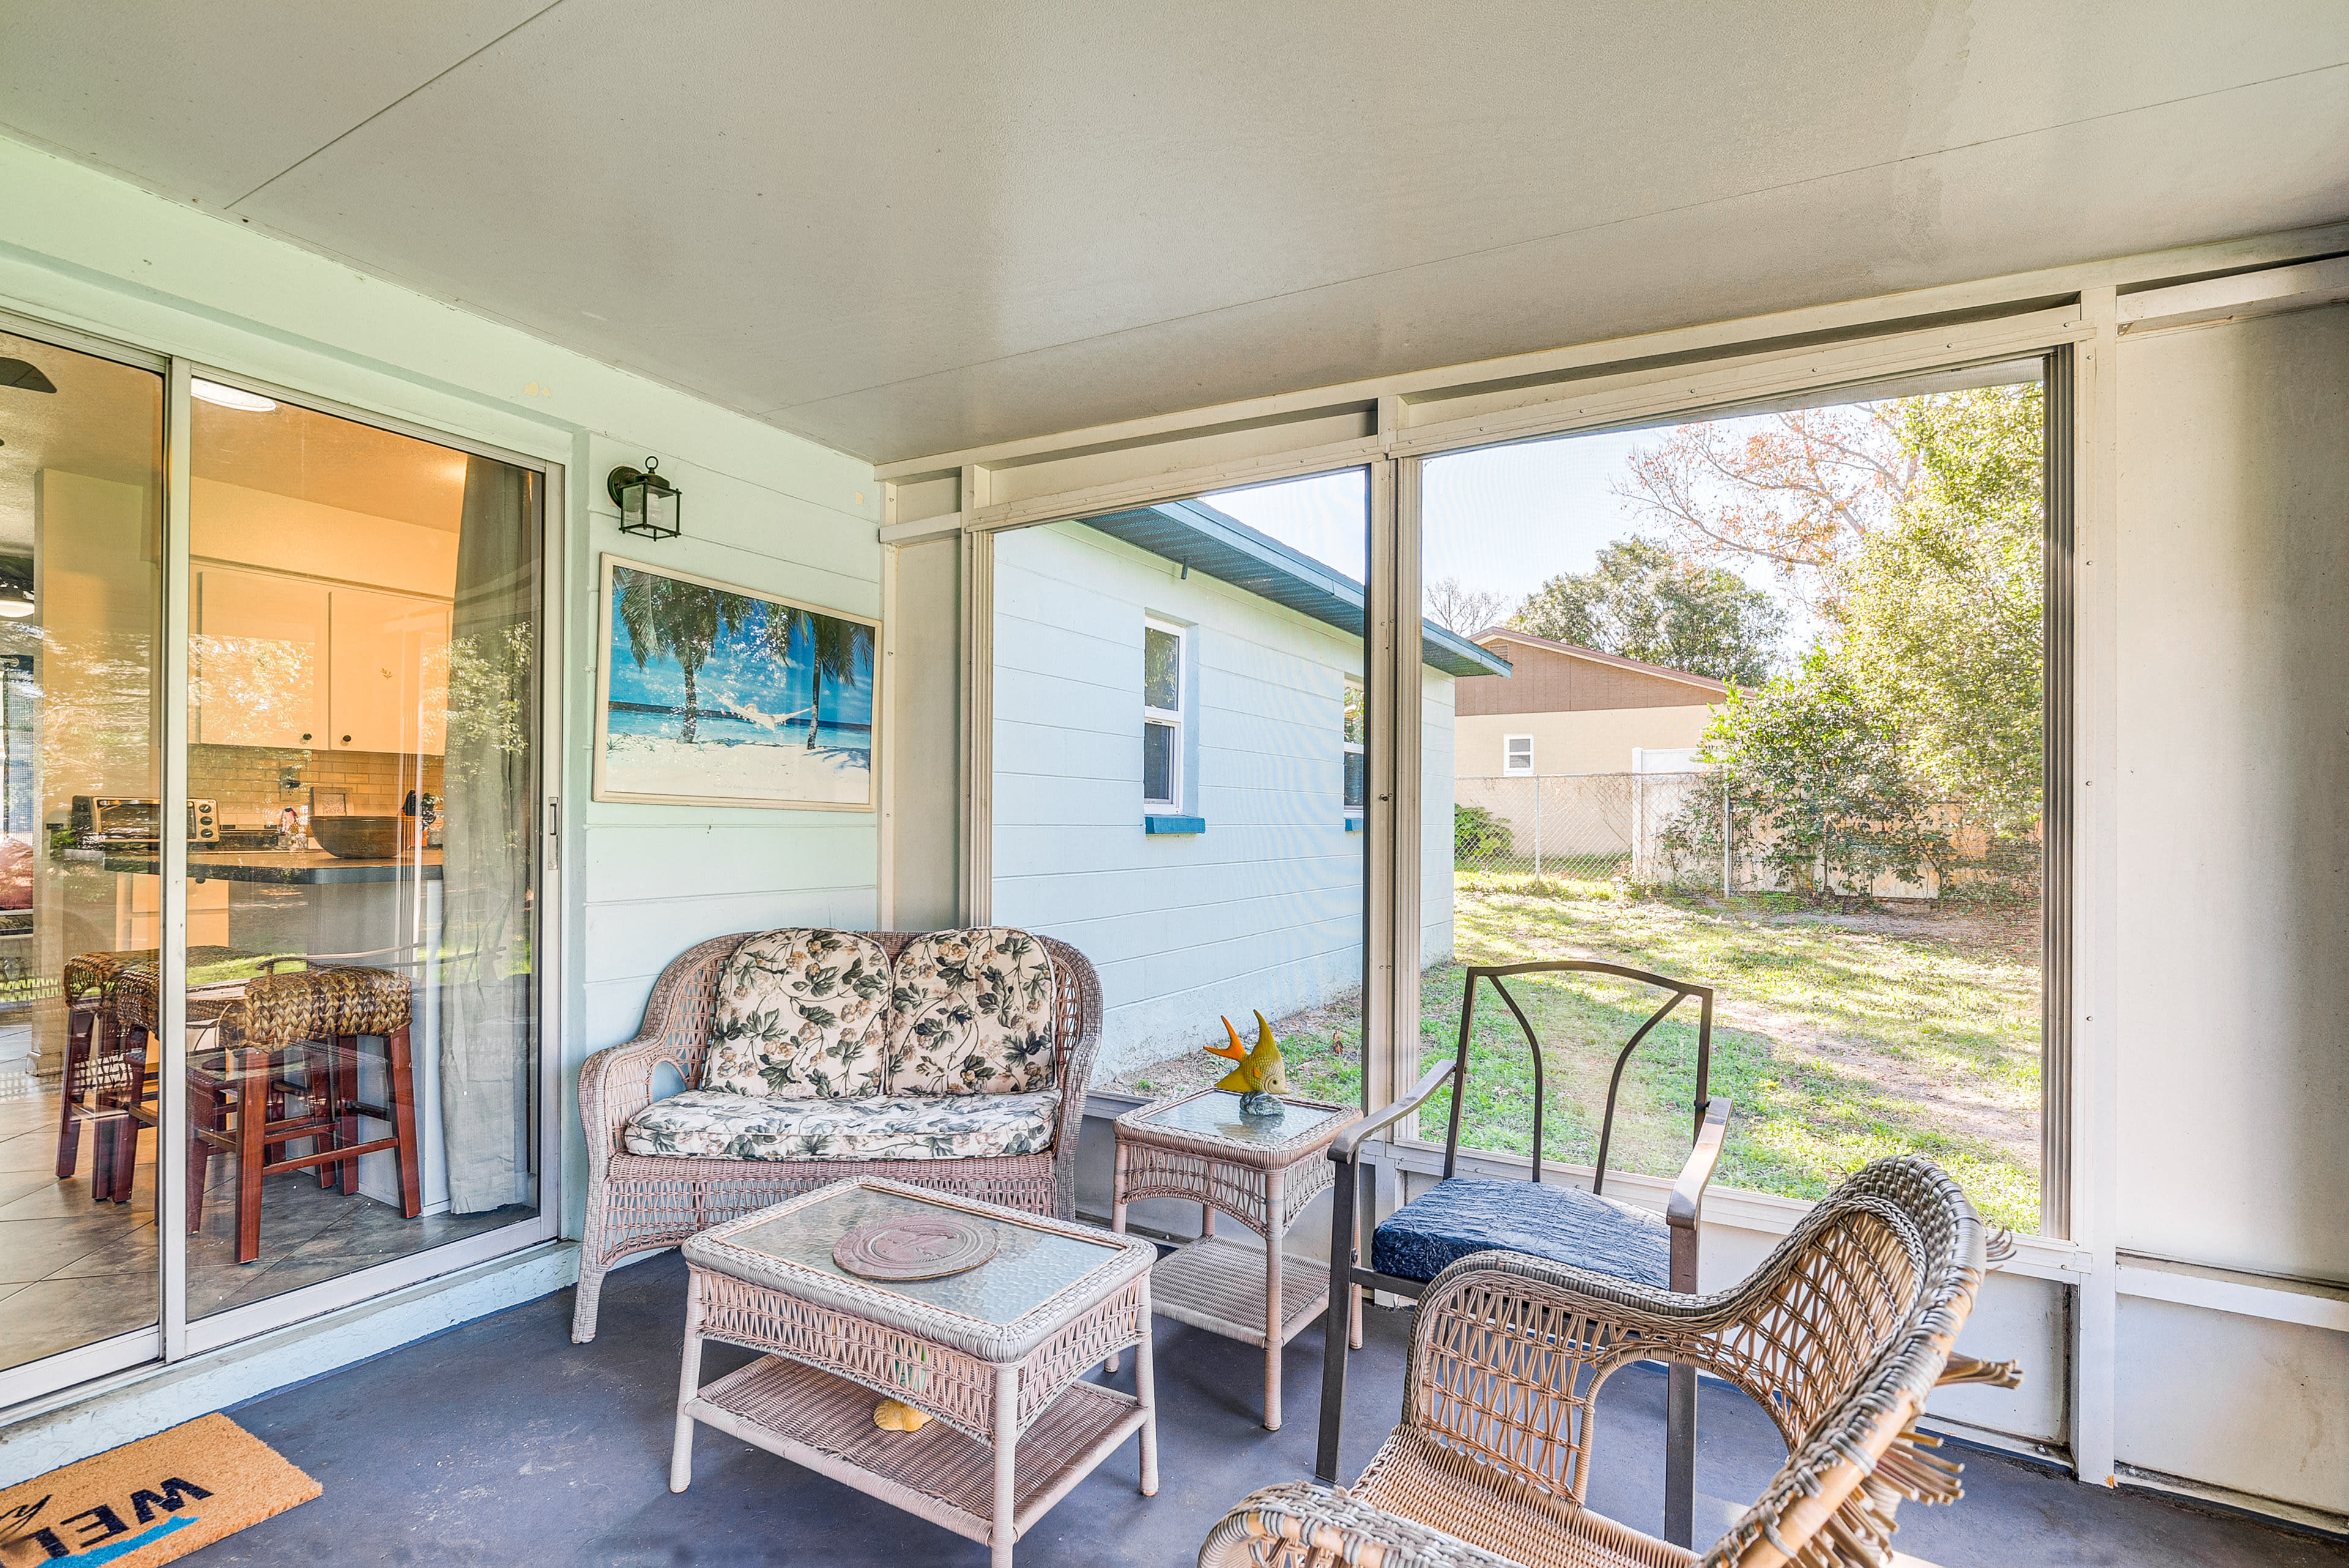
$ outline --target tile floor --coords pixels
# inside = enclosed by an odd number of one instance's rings
[[[55,1176],[59,1111],[54,1085],[43,1085],[32,1095],[0,1101],[0,1367],[10,1366],[155,1323],[158,1312],[153,1134],[142,1136],[133,1197],[124,1205],[93,1202],[91,1136],[86,1131],[77,1173],[64,1181]],[[383,1202],[319,1189],[314,1179],[295,1171],[269,1178],[263,1207],[263,1257],[250,1265],[234,1261],[233,1168],[226,1158],[212,1160],[202,1231],[189,1241],[189,1312],[192,1317],[262,1299],[519,1220],[528,1210],[512,1209],[467,1216],[432,1215],[409,1221]]]

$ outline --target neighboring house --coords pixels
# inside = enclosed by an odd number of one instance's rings
[[[1220,1039],[1219,1013],[1243,1022],[1257,1008],[1273,1019],[1329,1000],[1361,981],[1364,779],[1360,713],[1363,586],[1202,503],[1189,500],[1002,535],[995,549],[993,919],[1061,937],[1081,948],[1101,969],[1106,1002],[1101,1075]],[[1433,626],[1423,627],[1423,964],[1451,953],[1452,721],[1454,678],[1506,674],[1506,659]]]
[[[1640,758],[1640,752],[1677,753],[1692,759],[1710,715],[1728,690],[1720,680],[1504,628],[1478,633],[1475,643],[1508,661],[1514,671],[1506,680],[1483,676],[1460,680],[1456,688],[1455,768],[1459,778],[1671,772],[1677,757]]]

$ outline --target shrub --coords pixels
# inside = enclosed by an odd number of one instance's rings
[[[1507,824],[1485,807],[1454,804],[1454,863],[1508,857],[1515,856],[1513,835]]]

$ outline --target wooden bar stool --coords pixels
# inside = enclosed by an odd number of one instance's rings
[[[109,1064],[92,1077],[94,1062],[124,1054],[115,1049],[117,1028],[115,996],[121,975],[135,968],[153,967],[160,958],[157,950],[83,952],[68,959],[63,968],[61,990],[67,1005],[68,1022],[66,1059],[61,1079],[59,1142],[56,1170],[58,1179],[71,1179],[78,1166],[82,1125],[113,1119],[96,1103],[101,1096],[120,1096],[116,1064]],[[237,948],[201,945],[187,950],[190,969],[253,957]],[[154,1063],[146,1066],[148,1088],[153,1086]]]
[[[216,1019],[218,1051],[191,1057],[188,1229],[201,1229],[202,1192],[212,1153],[227,1153],[237,1167],[237,1254],[240,1263],[259,1260],[263,1179],[285,1170],[336,1168],[345,1195],[357,1195],[359,1157],[384,1149],[395,1152],[404,1218],[420,1216],[420,1144],[417,1128],[410,1043],[411,995],[407,977],[387,970],[333,967],[258,976]],[[385,1039],[388,1106],[371,1106],[359,1098],[360,1036]],[[279,1070],[297,1059],[307,1067],[301,1114],[271,1116],[273,1096],[288,1096]],[[361,1116],[390,1123],[391,1136],[364,1141],[357,1135]],[[285,1145],[312,1139],[313,1153],[289,1156]]]
[[[157,1126],[156,1081],[160,1054],[152,1046],[160,1018],[159,966],[151,960],[125,966],[113,986],[111,1047],[92,1056],[102,1075],[102,1085],[90,1108],[74,1113],[97,1124],[93,1197],[99,1201],[128,1202],[133,1192],[138,1133]],[[288,1096],[304,1100],[313,1113],[325,1106],[331,1092],[330,1043],[307,1041],[295,1051],[279,1053],[275,1067],[283,1075],[298,1061],[304,1076],[273,1075],[265,1109],[270,1122],[285,1121]],[[245,981],[191,989],[185,1000],[185,1021],[190,1033],[205,1034],[210,1045],[191,1052],[191,1060],[218,1066],[220,1024],[242,1002]],[[286,1138],[270,1144],[269,1158],[281,1157]],[[333,1186],[333,1171],[323,1168],[322,1186]],[[265,964],[299,961],[265,959]]]

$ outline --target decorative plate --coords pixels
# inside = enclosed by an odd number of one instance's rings
[[[999,1249],[999,1238],[995,1229],[949,1213],[897,1217],[869,1221],[848,1231],[833,1245],[833,1255],[837,1265],[851,1274],[875,1281],[900,1282],[941,1278],[969,1271],[989,1261]]]

